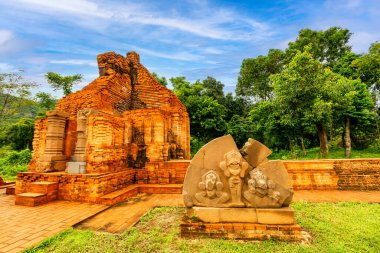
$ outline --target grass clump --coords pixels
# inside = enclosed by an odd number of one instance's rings
[[[244,252],[339,252],[380,252],[380,205],[356,202],[322,203],[294,202],[292,206],[296,212],[297,223],[310,233],[313,238],[311,245],[302,245],[291,243],[272,241],[257,242],[202,238],[194,239],[185,239],[180,237],[179,223],[184,213],[184,208],[172,207],[166,207],[153,209],[141,218],[140,222],[134,227],[121,234],[112,234],[85,230],[69,229],[51,238],[47,239],[37,246],[25,252],[229,252],[233,253]]]

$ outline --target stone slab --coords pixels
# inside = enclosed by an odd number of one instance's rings
[[[277,208],[225,208],[203,207],[194,207],[190,208],[187,208],[186,214],[189,219],[195,218],[201,221],[209,223],[228,222],[253,223],[266,224],[270,225],[274,224],[281,225],[288,225],[295,224],[295,220],[294,213],[293,209],[289,207]]]
[[[263,224],[295,224],[295,220],[294,211],[292,208],[288,207],[285,207],[281,208],[272,208],[274,209],[266,208],[257,208],[256,211],[258,222],[258,223]]]
[[[66,169],[67,173],[72,174],[82,174],[86,173],[86,162],[67,162],[67,166]]]

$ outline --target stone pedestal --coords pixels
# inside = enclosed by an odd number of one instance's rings
[[[190,208],[187,208],[187,217],[195,218],[200,221],[209,223],[228,222],[251,223],[263,224],[270,225],[274,224],[281,225],[288,225],[295,224],[294,212],[292,208],[288,207],[276,208],[225,208],[203,207],[194,207]]]

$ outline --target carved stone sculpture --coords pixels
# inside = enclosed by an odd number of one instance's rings
[[[241,199],[242,195],[242,178],[244,178],[246,170],[248,169],[248,163],[244,161],[240,153],[233,150],[225,154],[224,159],[225,160],[220,163],[220,167],[224,173],[228,180],[229,189],[231,193],[231,201],[230,206],[245,206]]]
[[[195,195],[196,203],[200,205],[201,206],[213,206],[217,204],[221,204],[226,202],[229,198],[229,196],[226,192],[222,192],[223,187],[223,183],[221,181],[219,176],[215,171],[211,170],[207,172],[202,176],[202,180],[198,185],[198,186],[201,191],[197,192]]]
[[[293,192],[290,179],[281,161],[268,161],[267,156],[272,152],[257,140],[249,139],[240,152],[231,136],[224,136],[211,141],[199,150],[191,162],[186,175],[184,183],[183,192],[185,205],[189,207],[196,206],[202,206],[225,207],[251,207],[262,208],[285,207],[289,205],[293,196]],[[207,201],[203,198],[210,199],[205,196],[212,196],[211,192],[207,195],[206,188],[205,178],[211,171],[219,183],[212,189],[219,194],[225,193],[230,197],[225,201]],[[214,176],[210,176],[209,183],[213,185],[211,180]]]

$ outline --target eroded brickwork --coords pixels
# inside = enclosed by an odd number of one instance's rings
[[[338,189],[345,190],[380,190],[380,159],[354,159],[350,160],[336,160],[334,163],[334,168],[339,178],[338,183]]]
[[[160,84],[139,61],[139,55],[134,52],[127,53],[127,58],[113,52],[98,55],[99,72],[100,76],[81,90],[65,97],[57,103],[55,110],[68,116],[65,128],[63,151],[66,161],[82,161],[87,163],[86,168],[86,173],[111,173],[121,171],[131,167],[140,169],[150,162],[160,162],[175,159],[190,159],[190,133],[188,116],[186,109],[177,97],[169,90]],[[40,163],[46,148],[47,118],[36,121],[33,158],[29,166],[29,171],[36,171],[45,172],[61,170],[62,166],[57,169],[57,165]],[[91,110],[91,114],[86,121],[81,116],[84,110]],[[78,119],[81,117],[82,121],[78,126]],[[80,159],[74,156],[80,154]]]

